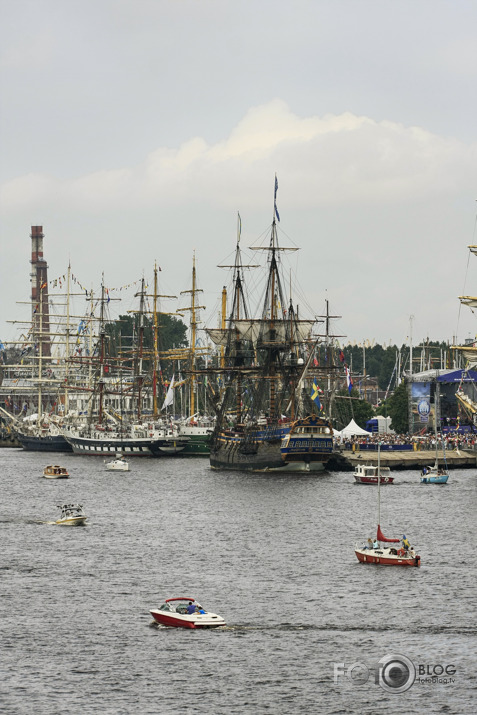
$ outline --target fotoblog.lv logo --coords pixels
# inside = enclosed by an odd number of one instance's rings
[[[348,666],[343,663],[334,663],[334,684],[347,681],[356,686],[366,684],[372,675],[375,683],[387,692],[400,693],[407,691],[415,682],[422,684],[438,684],[445,685],[455,683],[455,679],[456,667],[452,664],[443,665],[439,663],[429,664],[420,664],[416,667],[408,657],[398,654],[391,654],[385,656],[378,661],[375,666],[368,667],[362,663],[356,662]]]
[[[347,666],[343,663],[334,663],[334,683],[337,684],[343,679],[348,679],[355,685],[362,685],[368,682],[372,673],[374,676],[374,682],[387,692],[400,693],[407,691],[413,684],[416,678],[416,669],[412,661],[405,656],[398,654],[391,654],[380,659],[378,663],[370,668],[361,663],[357,662]]]

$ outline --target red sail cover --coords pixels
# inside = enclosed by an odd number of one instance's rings
[[[401,539],[386,538],[382,533],[380,525],[378,525],[377,530],[377,540],[379,541],[386,542],[399,543]]]

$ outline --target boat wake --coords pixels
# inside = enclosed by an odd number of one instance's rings
[[[206,629],[176,629],[151,621],[148,626],[159,630],[210,630],[224,632],[275,632],[279,631],[292,632],[304,632],[308,631],[315,632],[335,632],[339,633],[350,632],[373,632],[377,633],[386,632],[407,632],[428,634],[452,634],[473,637],[477,636],[477,628],[472,626],[466,627],[458,627],[438,625],[432,626],[416,626],[415,624],[407,626],[385,625],[380,626],[372,625],[346,626],[331,624],[320,625],[284,623],[273,625],[235,624],[227,625]]]
[[[36,519],[32,519],[17,517],[0,517],[0,524],[43,524],[51,522],[46,522],[42,520]]]

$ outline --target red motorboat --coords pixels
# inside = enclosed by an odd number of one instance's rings
[[[159,609],[153,609],[150,612],[156,622],[166,626],[192,628],[213,628],[226,625],[225,620],[219,615],[205,611],[201,605],[193,598],[181,597],[167,599]]]
[[[382,485],[391,484],[394,482],[394,477],[391,476],[390,467],[381,467],[379,471],[377,466],[367,465],[357,465],[354,473],[354,477],[357,483],[364,484],[371,484],[378,485],[378,474],[380,474]]]

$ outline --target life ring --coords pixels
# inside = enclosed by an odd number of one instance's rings
[[[405,554],[405,550],[402,548],[401,548],[397,551],[397,555],[400,556],[404,556]]]
[[[381,480],[385,483],[386,483],[390,480],[388,479],[390,478],[386,477]]]

